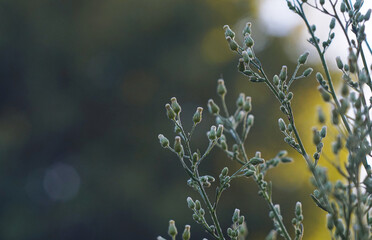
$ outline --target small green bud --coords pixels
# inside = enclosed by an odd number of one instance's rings
[[[288,131],[291,132],[293,131],[293,127],[292,124],[289,123],[287,127]]]
[[[329,102],[331,98],[330,94],[321,86],[319,86],[318,89],[322,97],[325,102]]]
[[[221,96],[223,97],[227,92],[227,90],[225,86],[224,81],[223,79],[219,79],[218,82],[217,89],[217,93]]]
[[[282,101],[283,100],[285,99],[285,95],[283,91],[279,91],[279,97]]]
[[[177,135],[178,134],[182,132],[181,128],[179,126],[175,124],[174,131]]]
[[[253,47],[254,43],[254,41],[248,33],[247,36],[246,34],[244,38],[244,42],[246,46],[246,47],[250,48]]]
[[[237,99],[236,104],[238,108],[244,107],[243,106],[245,102],[245,95],[244,93],[240,93],[238,98]]]
[[[283,157],[279,160],[283,163],[290,163],[294,160],[291,158],[287,157]]]
[[[344,70],[347,72],[351,71],[350,70],[350,68],[348,64],[345,64],[344,66]]]
[[[187,197],[187,200],[188,208],[193,209],[195,208],[195,203],[192,199],[191,197]]]
[[[250,177],[250,176],[254,175],[255,172],[252,170],[246,170],[244,174],[246,177]]]
[[[325,115],[321,107],[319,107],[317,108],[318,116],[318,122],[321,123],[325,123]]]
[[[344,66],[342,61],[340,57],[339,56],[337,57],[336,58],[337,67],[341,70],[342,70]]]
[[[224,28],[222,29],[225,29],[225,36],[226,38],[229,37],[232,39],[234,39],[235,35],[235,34],[230,28],[228,25],[226,25],[222,27]]]
[[[174,220],[170,220],[169,223],[168,233],[170,237],[171,236],[173,238],[175,238],[178,232],[177,233],[177,229],[175,225],[175,221]]]
[[[301,202],[297,202],[296,204],[295,211],[295,215],[298,216],[302,215],[302,206]]]
[[[221,124],[219,124],[216,131],[216,137],[219,138],[221,137],[224,129],[224,126]]]
[[[263,163],[264,163],[264,159],[258,157],[254,157],[252,158],[251,158],[249,162],[253,165],[257,165]]]
[[[176,114],[172,108],[171,108],[170,104],[166,104],[165,106],[167,114],[167,117],[172,120],[175,120]]]
[[[327,130],[327,127],[325,126],[323,126],[320,132],[320,136],[323,138],[325,138]]]
[[[239,219],[240,215],[240,210],[239,209],[235,209],[232,219],[233,223],[237,223]]]
[[[208,109],[211,114],[218,115],[220,110],[217,104],[214,104],[216,103],[212,100],[214,99],[210,99],[208,102]]]
[[[216,133],[217,135],[216,130],[216,126],[211,126],[210,132],[209,130],[207,134],[209,140],[213,141],[214,140],[217,138]]]
[[[287,99],[288,101],[292,100],[293,96],[293,93],[291,92],[290,91],[287,95]]]
[[[238,47],[238,45],[235,40],[234,41],[231,37],[227,36],[229,37],[226,37],[227,43],[228,41],[229,46],[232,51],[237,51]]]
[[[191,235],[190,228],[191,228],[190,225],[186,225],[185,228],[184,232],[183,230],[182,239],[185,240],[190,240]]]
[[[281,150],[277,155],[280,159],[281,158],[287,155],[289,153],[285,150]]]
[[[195,209],[199,211],[201,208],[201,204],[199,200],[196,200],[195,203]]]
[[[361,0],[357,0],[354,4],[354,6],[355,10],[361,9],[360,8],[362,4],[362,1]]]
[[[303,73],[302,75],[305,77],[308,77],[313,71],[313,69],[311,68],[307,68]]]
[[[319,72],[316,73],[316,78],[319,83],[321,83],[325,80],[324,79],[321,73]]]
[[[347,97],[349,93],[349,88],[347,84],[345,83],[344,83],[341,89],[341,94],[343,97]]]
[[[194,152],[192,156],[192,161],[195,165],[196,161],[197,163],[199,159],[199,154],[195,152]]]
[[[300,56],[298,60],[298,63],[301,64],[305,64],[309,55],[309,52],[306,52]]]
[[[228,167],[226,167],[222,169],[221,174],[221,175],[225,177],[226,175],[227,177],[228,171]]]
[[[364,70],[362,70],[361,72],[360,70],[359,77],[359,81],[362,83],[367,83],[368,79],[366,74]]]
[[[317,131],[314,127],[313,129],[313,141],[314,145],[318,145],[321,141],[321,137],[320,136],[319,131]]]
[[[251,34],[251,23],[250,22],[246,23],[246,24],[244,28],[242,34],[243,32],[243,36],[245,36],[247,34]]]
[[[279,75],[279,79],[282,81],[285,81],[287,78],[287,66],[283,66],[281,70]]]
[[[332,114],[332,122],[334,125],[338,125],[339,123],[339,115],[336,108],[333,108],[331,112]]]
[[[202,118],[203,107],[202,109],[202,107],[198,107],[193,117],[194,126],[195,125],[196,125],[201,122]]]
[[[227,151],[228,147],[226,141],[223,141],[219,144],[221,144],[221,148],[225,151]]]
[[[238,69],[240,72],[244,72],[245,70],[245,62],[243,58],[240,58],[239,61],[238,65]]]
[[[181,143],[181,140],[180,136],[176,136],[175,138],[174,147],[175,152],[179,154],[183,151],[183,147]]]
[[[251,48],[248,48],[246,51],[248,55],[249,58],[252,59],[254,58],[254,56],[253,52]]]
[[[280,81],[278,76],[276,75],[274,75],[273,80],[274,85],[278,86]]]
[[[346,4],[343,2],[342,3],[341,1],[340,10],[343,14],[346,10]]]
[[[239,225],[242,225],[244,222],[244,218],[245,220],[244,216],[240,216],[238,222]]]
[[[243,110],[248,113],[249,112],[251,111],[252,107],[251,101],[251,97],[247,96],[249,97],[246,97],[243,107]]]
[[[190,225],[186,225],[182,236],[183,240],[189,240],[191,236]]]
[[[254,123],[254,116],[250,114],[251,115],[248,115],[246,123],[248,127],[251,127]]]
[[[367,21],[370,19],[371,13],[371,9],[368,9],[368,10],[364,16],[364,20]]]
[[[178,103],[176,98],[174,97],[172,97],[171,100],[171,106],[174,111],[177,115],[181,112],[181,107]]]
[[[257,158],[261,158],[261,152],[260,151],[256,151],[255,156]]]
[[[327,219],[327,228],[331,231],[333,229],[334,225],[333,219],[331,214],[328,213],[326,217]]]
[[[329,29],[334,29],[335,25],[335,23],[336,19],[334,18],[332,18],[329,26],[331,28]]]
[[[228,228],[227,231],[227,235],[230,237],[232,237],[233,234],[233,230],[230,228]]]
[[[324,5],[325,1],[326,0],[320,0],[320,4],[323,5]]]
[[[311,27],[311,31],[314,32],[316,31],[316,25],[312,25]]]
[[[279,128],[283,133],[286,129],[286,125],[283,119],[281,118],[278,119]]]
[[[169,141],[163,134],[159,134],[158,136],[160,143],[163,148],[165,148],[169,146]]]
[[[341,219],[338,219],[336,223],[336,227],[337,231],[338,232],[342,234],[343,234],[345,229],[344,230],[344,225]]]
[[[250,59],[249,55],[248,55],[247,51],[242,51],[242,56],[245,63],[249,63]]]

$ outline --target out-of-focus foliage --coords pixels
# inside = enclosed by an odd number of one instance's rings
[[[277,124],[269,114],[280,115],[278,107],[263,85],[252,87],[235,70],[235,61],[224,40],[222,26],[239,24],[242,18],[254,19],[259,1],[236,0],[232,1],[110,0],[75,0],[57,1],[36,0],[32,1],[0,1],[0,203],[0,239],[154,239],[172,215],[180,225],[192,222],[185,200],[192,192],[184,188],[186,177],[175,158],[159,148],[156,140],[159,129],[170,129],[164,119],[163,104],[175,94],[184,107],[184,118],[191,117],[196,106],[207,101],[215,92],[215,81],[222,73],[232,96],[242,91],[253,98],[257,122],[251,134],[252,138],[248,151],[260,150],[273,155],[284,146]],[[319,222],[317,209],[307,196],[311,190],[303,161],[296,161],[292,166],[273,172],[272,178],[280,178],[284,185],[273,187],[275,200],[281,204],[283,215],[292,214],[292,207],[297,200],[303,201],[306,231],[313,232]],[[252,240],[262,237],[271,227],[271,221],[264,212],[268,210],[258,196],[249,193],[257,188],[250,183],[243,193],[240,186],[247,186],[245,182],[238,183],[227,192],[221,203],[223,225],[230,224],[230,210],[239,205],[246,218]],[[291,63],[283,49],[284,40],[266,36],[267,43],[259,54],[269,74],[278,70],[283,63]],[[295,92],[308,97],[307,109],[297,106],[298,115],[307,119],[315,109],[308,102],[320,100],[316,92],[306,86],[316,86],[314,82],[302,82]],[[226,160],[212,156],[208,159],[210,168],[219,171]],[[302,126],[306,133],[313,123],[309,119]],[[203,235],[201,228],[195,227],[192,234]],[[202,144],[206,144],[206,136],[196,136]]]

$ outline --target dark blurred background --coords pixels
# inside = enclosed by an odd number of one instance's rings
[[[173,127],[166,117],[163,105],[175,95],[183,108],[182,116],[186,126],[191,126],[191,118],[197,106],[206,107],[207,100],[212,97],[218,102],[215,92],[217,79],[223,74],[228,90],[228,103],[232,108],[240,91],[252,96],[256,123],[248,140],[248,152],[251,157],[259,149],[265,158],[273,157],[280,149],[288,149],[277,127],[277,118],[281,116],[278,104],[265,86],[249,82],[236,71],[237,56],[229,50],[224,38],[222,26],[228,23],[239,34],[246,21],[253,21],[253,35],[256,40],[257,53],[270,76],[279,72],[282,64],[286,64],[293,70],[296,59],[284,50],[296,35],[296,30],[282,37],[273,36],[265,32],[258,18],[259,1],[239,0],[224,1],[166,0],[35,0],[31,1],[13,0],[0,0],[0,239],[36,240],[41,239],[154,239],[159,235],[167,236],[168,219],[174,219],[181,233],[185,224],[191,224],[193,240],[208,237],[194,221],[186,204],[186,196],[199,197],[186,184],[187,177],[175,155],[159,147],[157,136],[160,132],[173,140]],[[274,182],[274,202],[281,204],[283,214],[290,227],[296,201],[302,200],[305,210],[305,239],[321,239],[324,235],[324,214],[311,202],[309,195],[312,190],[304,161],[295,152],[290,152],[296,163],[278,167],[268,175]],[[267,206],[257,194],[257,186],[247,179],[235,181],[223,197],[219,211],[221,221],[225,229],[229,226],[234,209],[239,208],[246,217],[251,239],[262,239],[272,228]],[[315,88],[315,79],[309,79],[295,85],[294,94],[300,97],[294,107],[306,143],[311,148],[310,126],[315,125],[315,105],[321,102]],[[202,166],[204,173],[217,175],[225,165],[233,169],[238,167],[216,149]],[[205,110],[204,121],[198,129],[193,146],[203,149],[207,146],[206,132],[213,120]]]

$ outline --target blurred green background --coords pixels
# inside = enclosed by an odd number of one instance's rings
[[[296,30],[284,37],[269,36],[257,20],[260,1],[240,0],[221,1],[169,0],[35,0],[31,1],[13,0],[0,0],[0,7],[0,175],[0,239],[30,240],[35,239],[155,239],[159,234],[165,236],[169,219],[175,219],[180,232],[185,224],[191,224],[194,239],[208,237],[198,225],[193,222],[185,201],[187,196],[198,197],[186,184],[187,177],[175,156],[159,146],[157,135],[161,133],[173,139],[173,127],[165,116],[164,105],[175,95],[183,108],[182,117],[187,126],[191,126],[191,118],[197,106],[206,107],[207,100],[212,97],[218,102],[215,92],[217,78],[223,74],[228,90],[228,104],[232,107],[240,91],[253,97],[253,112],[256,122],[248,140],[248,152],[251,157],[258,149],[266,159],[272,157],[281,149],[288,149],[277,127],[277,118],[281,116],[278,104],[265,86],[250,83],[236,71],[237,56],[229,50],[224,38],[222,26],[229,23],[239,34],[246,21],[251,20],[259,56],[269,76],[279,72],[282,64],[286,64],[293,70],[296,59],[284,50],[296,36]],[[309,195],[312,190],[304,161],[295,152],[290,152],[295,159],[295,163],[277,168],[268,174],[274,182],[274,202],[281,204],[283,214],[290,227],[296,201],[302,200],[305,210],[305,239],[321,239],[328,234],[323,231],[324,215],[311,201]],[[235,181],[223,197],[219,211],[221,222],[225,229],[229,226],[234,209],[239,208],[246,217],[251,239],[262,239],[272,228],[267,206],[257,194],[257,188],[250,180]],[[299,97],[295,103],[295,113],[307,145],[311,148],[310,127],[315,124],[315,105],[321,102],[315,88],[315,80],[311,78],[295,85],[294,94]],[[238,167],[216,149],[202,166],[204,173],[218,175],[223,166]],[[205,111],[204,120],[196,134],[194,147],[205,148],[207,144],[205,133],[214,119]]]

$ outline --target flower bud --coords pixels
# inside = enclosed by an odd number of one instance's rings
[[[228,168],[226,167],[222,169],[221,174],[221,175],[225,177],[226,175],[227,177],[228,172]]]
[[[251,127],[254,123],[254,116],[250,114],[247,118],[247,119],[246,123],[248,127]]]
[[[328,230],[332,231],[331,230],[333,229],[334,225],[333,219],[331,214],[328,213],[326,217],[327,217],[327,226]]]
[[[216,131],[216,126],[211,126],[210,132],[209,130],[207,134],[209,140],[213,141],[214,140],[215,140],[217,136],[215,135],[217,134]]]
[[[250,22],[246,23],[246,24],[244,28],[242,34],[243,32],[243,36],[245,36],[247,34],[251,34],[251,23]]]
[[[167,114],[167,117],[172,120],[175,120],[176,114],[172,108],[171,108],[170,104],[166,104],[165,106]]]
[[[248,33],[246,36],[245,34],[244,40],[245,46],[249,48],[253,47],[254,43],[254,41]]]
[[[177,115],[181,112],[181,108],[177,101],[178,100],[174,97],[172,97],[171,100],[171,106],[173,110]]]
[[[339,115],[336,108],[333,108],[331,112],[332,114],[332,122],[334,125],[338,125],[339,123]]]
[[[298,63],[301,64],[305,64],[309,55],[309,52],[306,52],[300,56],[298,60]]]
[[[238,98],[236,102],[237,107],[239,107],[239,108],[243,107],[243,106],[245,102],[245,95],[244,93],[240,93]]]
[[[337,57],[336,58],[337,67],[341,70],[342,70],[344,66],[342,61],[340,57],[339,56]]]
[[[274,85],[278,86],[280,81],[278,76],[276,75],[274,75],[273,80]]]
[[[187,197],[187,200],[188,208],[193,209],[195,208],[195,203],[192,199],[191,197]]]
[[[237,51],[238,47],[238,45],[235,40],[234,40],[230,37],[226,37],[227,43],[228,41],[229,46],[232,51]]]
[[[318,113],[318,122],[321,123],[325,123],[325,115],[321,107],[318,107],[317,111]]]
[[[340,10],[343,14],[346,10],[346,4],[343,2],[342,3],[341,1]]]
[[[221,96],[223,97],[227,92],[227,90],[225,86],[224,81],[223,79],[219,79],[218,82],[217,89],[217,93]]]
[[[286,129],[286,125],[283,119],[281,118],[278,119],[279,128],[283,133]]]
[[[334,18],[332,18],[329,26],[331,30],[332,29],[335,27],[335,23],[336,19]]]
[[[263,163],[264,163],[264,159],[263,159],[259,157],[255,157],[251,158],[249,162],[253,165],[257,165]]]
[[[296,216],[298,216],[302,215],[302,206],[301,202],[297,202],[296,204],[295,211]]]
[[[283,66],[281,70],[279,75],[279,79],[282,81],[285,81],[287,77],[287,66]]]
[[[165,148],[169,146],[169,141],[163,134],[159,134],[158,136],[161,146]]]
[[[317,131],[314,127],[313,129],[313,141],[314,145],[318,145],[321,141],[321,137],[319,133],[319,131]]]
[[[325,102],[329,102],[331,98],[330,94],[321,86],[319,86],[318,89],[322,97]]]
[[[368,21],[370,19],[371,13],[371,9],[368,9],[368,10],[364,16],[364,21]]]
[[[214,104],[216,103],[212,100],[214,99],[210,99],[208,102],[208,109],[211,114],[218,115],[220,110],[217,104]]]
[[[186,225],[183,233],[182,238],[184,240],[189,240],[191,236],[190,227],[191,229],[190,225]]]
[[[175,138],[174,147],[175,152],[179,154],[183,151],[183,147],[181,143],[181,140],[180,136],[176,136]]]
[[[326,126],[323,126],[320,132],[320,136],[323,138],[327,137],[326,136],[327,128]]]
[[[250,59],[249,55],[248,55],[247,51],[242,51],[242,56],[245,63],[249,63]]]
[[[199,211],[201,208],[201,204],[199,200],[196,200],[195,203],[195,209]]]
[[[225,127],[221,124],[219,124],[217,130],[216,129],[216,134],[217,138],[220,138],[222,135],[224,128]]]
[[[303,73],[302,75],[305,77],[308,77],[313,71],[313,69],[311,68],[307,68]]]
[[[232,39],[234,39],[235,35],[235,34],[230,28],[228,25],[226,25],[222,27],[224,28],[222,29],[225,29],[225,36],[226,38],[229,37]]]
[[[239,209],[235,209],[232,219],[233,223],[237,223],[239,219],[240,215],[240,210]]]
[[[244,59],[242,58],[239,59],[238,67],[238,71],[243,72],[245,71],[245,66]]]
[[[171,236],[173,238],[175,238],[178,232],[177,233],[177,229],[175,225],[175,221],[174,220],[170,220],[169,223],[168,233],[170,237]]]
[[[246,97],[243,107],[243,110],[246,112],[250,112],[252,108],[251,101],[251,97],[247,96],[249,97]]]
[[[202,107],[198,107],[193,117],[193,119],[194,125],[195,125],[201,122],[202,118],[203,107],[202,109]]]

